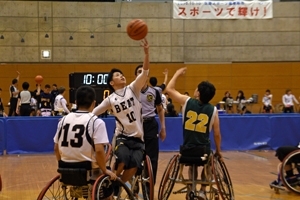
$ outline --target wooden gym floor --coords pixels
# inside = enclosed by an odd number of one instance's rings
[[[274,155],[274,151],[251,151],[245,152],[230,151],[226,152],[223,152],[224,159],[230,174],[233,184],[236,200],[267,200],[271,199],[278,200],[298,200],[300,196],[286,191],[282,191],[278,194],[269,188],[269,183],[276,178],[278,160]],[[51,154],[40,154],[38,155],[10,155],[0,156],[0,173],[2,177],[3,187],[2,191],[0,194],[0,200],[35,200],[41,190],[51,178],[53,178],[56,174],[56,163],[55,156]],[[160,152],[159,168],[156,187],[155,185],[155,196],[157,196],[160,181],[169,160],[176,152]],[[180,200],[185,199],[183,195],[171,195],[169,199],[172,200]]]

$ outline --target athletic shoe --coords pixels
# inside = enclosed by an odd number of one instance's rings
[[[200,190],[199,193],[199,200],[207,200],[206,193],[205,191]]]

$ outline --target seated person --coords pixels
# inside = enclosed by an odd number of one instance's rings
[[[287,89],[286,92],[287,93],[282,96],[282,102],[284,106],[283,111],[285,113],[293,113],[294,111],[294,102],[299,105],[299,103],[295,97],[292,93],[290,89]]]
[[[282,163],[285,157],[290,153],[296,150],[300,149],[300,142],[298,146],[282,146],[277,149],[276,152],[275,156],[278,157],[279,161]],[[294,182],[292,181],[297,181],[295,176],[294,175],[293,171],[291,166],[287,165],[285,167],[286,174],[286,178],[290,178],[289,181]],[[283,185],[280,179],[280,176],[278,176],[278,179],[270,183],[270,186],[281,186]],[[278,173],[280,173],[279,171]]]
[[[76,102],[78,110],[75,112],[65,116],[59,121],[56,133],[54,137],[54,149],[57,161],[62,161],[68,163],[76,163],[86,161],[90,161],[92,166],[92,172],[91,179],[94,180],[103,173],[109,175],[114,181],[117,177],[115,174],[106,168],[106,162],[105,144],[109,143],[106,127],[104,121],[100,119],[91,112],[95,105],[95,101],[96,97],[94,89],[89,86],[81,86],[76,93]]]
[[[179,76],[185,74],[187,68],[182,68],[177,70],[173,77],[170,81],[166,88],[166,90],[173,100],[179,103],[183,106],[183,127],[184,139],[183,143],[182,148],[186,149],[190,149],[192,151],[197,148],[198,149],[202,149],[202,155],[207,154],[208,156],[211,152],[211,146],[210,142],[209,135],[213,128],[214,134],[214,138],[216,146],[216,153],[221,159],[221,137],[220,130],[218,113],[217,108],[208,102],[214,97],[215,93],[215,87],[210,83],[206,81],[201,82],[196,89],[194,94],[195,98],[191,98],[187,96],[182,94],[175,89],[175,83]],[[206,185],[202,185],[199,196],[203,200],[207,199],[206,196]],[[192,179],[192,167],[189,167],[189,178]],[[201,176],[205,180],[204,173],[203,172]],[[198,174],[196,171],[195,177],[196,179]]]
[[[227,113],[233,113],[233,97],[232,99],[231,95],[229,91],[226,91],[224,96],[222,100],[224,102],[225,102],[223,106],[224,110],[226,110]]]
[[[167,113],[166,111],[165,117],[178,117],[178,113],[177,113],[173,104],[171,103],[167,105]]]
[[[236,100],[238,103],[237,108],[237,112],[242,115],[246,113],[247,110],[246,105],[247,101],[244,95],[244,92],[241,90],[239,90],[237,95]]]
[[[144,50],[144,59],[142,73],[138,75],[136,79],[128,85],[126,85],[126,79],[121,70],[113,68],[109,73],[107,79],[108,86],[113,92],[98,105],[93,111],[94,114],[99,115],[108,110],[115,116],[116,125],[114,138],[115,140],[114,154],[116,155],[116,163],[115,167],[117,176],[120,176],[121,180],[125,183],[131,179],[138,171],[138,169],[142,169],[142,163],[145,157],[144,131],[143,130],[142,117],[141,113],[142,105],[140,101],[141,90],[147,80],[149,71],[149,46],[147,40],[143,39],[141,42]],[[114,191],[116,196],[118,193],[118,187],[117,184]]]
[[[263,104],[263,113],[273,113],[272,100],[273,95],[271,93],[269,89],[267,89],[265,94],[262,100]]]

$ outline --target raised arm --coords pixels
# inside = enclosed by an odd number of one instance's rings
[[[136,79],[131,85],[132,85],[133,89],[134,90],[136,94],[140,93],[140,92],[142,88],[145,84],[146,83],[149,71],[149,64],[150,66],[149,59],[149,47],[147,39],[146,38],[142,40],[142,44],[141,45],[144,49],[144,54],[143,71]]]
[[[16,79],[19,81],[20,73],[19,71],[16,71],[18,75],[17,75]]]
[[[181,105],[185,105],[184,104],[189,97],[185,95],[182,94],[175,89],[176,82],[178,77],[184,74],[185,74],[187,68],[186,67],[178,69],[171,79],[166,88],[166,91],[172,99],[176,102],[180,103]]]
[[[163,84],[167,85],[165,84],[167,84],[168,76],[168,69],[165,69],[163,73],[165,75]]]

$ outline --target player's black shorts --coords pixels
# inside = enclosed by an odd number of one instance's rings
[[[116,157],[116,168],[119,162],[120,163],[124,163],[125,165],[124,169],[128,169],[137,167],[138,169],[142,169],[142,163],[145,157],[145,147],[144,143],[141,139],[133,137],[127,137],[122,135],[116,137],[116,144],[115,148],[114,153]]]
[[[263,107],[263,111],[264,109],[267,113],[268,112],[271,110],[272,110],[272,106],[270,105],[266,106],[265,104]]]
[[[181,147],[180,145],[180,152],[181,156],[180,159],[180,163],[185,163],[186,165],[195,164],[199,166],[203,166],[203,165],[207,164],[209,155],[210,155],[211,151],[210,147],[208,146],[190,146],[192,147],[182,145]],[[204,160],[201,159],[201,157],[205,157],[206,155],[206,159]]]

